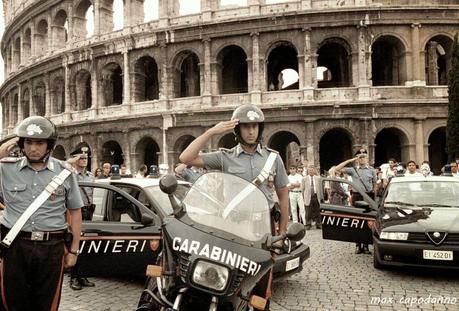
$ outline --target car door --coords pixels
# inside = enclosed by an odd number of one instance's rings
[[[377,203],[348,180],[331,178],[321,178],[318,193],[322,226],[322,235],[324,239],[372,244],[372,229],[375,221],[377,210]],[[365,201],[351,202],[349,195],[351,189],[362,194]]]
[[[83,220],[82,225],[82,233],[79,250],[80,254],[78,258],[79,272],[81,276],[95,276],[144,275],[148,264],[154,264],[161,249],[160,218],[124,191],[116,187],[107,184],[80,182],[80,187],[92,187],[93,199],[95,209],[91,220]]]

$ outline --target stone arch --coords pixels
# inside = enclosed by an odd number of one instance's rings
[[[223,48],[220,51],[217,55],[217,79],[219,94],[244,93],[248,92],[248,74],[247,55],[243,48],[237,45],[228,45]]]
[[[174,97],[179,97],[200,96],[200,70],[199,66],[200,60],[196,53],[190,50],[184,50],[177,54],[174,59],[173,64]]]
[[[25,62],[30,58],[31,54],[31,44],[32,46],[31,30],[29,26],[24,32],[23,41],[22,43],[23,45],[22,49],[23,53],[23,61]]]
[[[117,141],[111,140],[110,140],[103,143],[101,152],[102,152],[101,156],[100,160],[101,158],[102,163],[106,163],[107,162],[113,164],[121,165],[124,161],[124,157],[122,149],[120,145]]]
[[[159,89],[158,68],[157,64],[154,58],[148,55],[143,55],[135,62],[134,87],[134,97],[136,102],[148,101],[160,98],[159,97]]]
[[[266,71],[267,75],[266,80],[267,86],[267,90],[272,91],[276,90],[297,89],[299,88],[298,73],[298,52],[296,47],[291,41],[278,41],[271,45],[271,46],[268,50],[266,58],[267,60],[266,64],[267,68]],[[287,85],[286,85],[288,74],[289,74],[287,70],[293,70],[296,74],[296,81]]]
[[[342,87],[347,87],[351,86],[352,80],[352,49],[348,42],[342,38],[338,37],[330,37],[321,42],[317,51],[318,58],[317,59],[318,74],[317,79],[319,88]]]
[[[180,155],[185,149],[195,138],[193,135],[187,135],[189,134],[181,136],[177,139],[174,145],[174,150],[173,148],[174,156],[174,163],[179,163],[179,157]]]
[[[287,166],[294,164],[301,164],[300,149],[300,141],[296,135],[290,131],[282,130],[273,134],[268,141],[268,147],[278,151],[283,161],[285,166],[289,167]]]
[[[35,85],[33,97],[34,109],[34,113],[39,116],[45,116],[46,110],[45,104],[46,102],[46,97],[45,86],[44,82],[40,81]]]
[[[116,31],[120,30],[124,28],[125,20],[125,16],[126,14],[124,4],[124,0],[112,0],[112,7],[113,11],[112,20],[113,26],[112,31]]]
[[[65,81],[63,77],[61,76],[57,76],[53,81],[51,93],[51,110],[52,108],[51,114],[60,114],[65,112]]]
[[[55,16],[53,22],[53,36],[52,40],[53,42],[53,46],[58,49],[66,47],[66,43],[68,39],[68,16],[66,11],[62,9],[55,14]]]
[[[144,0],[143,5],[143,22],[145,23],[158,19],[158,17],[159,5],[157,1],[153,0]]]
[[[233,132],[229,133],[228,133],[221,137],[218,141],[217,147],[219,148],[223,148],[230,149],[237,145],[236,138],[236,137]]]
[[[19,36],[15,39],[13,49],[13,68],[16,69],[21,65],[21,39]]]
[[[91,79],[91,75],[89,71],[85,69],[81,69],[76,73],[75,78],[76,107],[77,110],[85,110],[91,108],[92,104],[92,98]]]
[[[406,132],[400,128],[395,126],[388,126],[379,130],[376,136],[374,141],[375,147],[375,165],[379,166],[384,163],[387,163],[388,158],[393,158],[400,162],[405,163],[410,160],[409,155],[409,146],[410,144],[408,136]]]
[[[427,85],[448,85],[448,73],[451,67],[451,63],[452,49],[453,41],[449,35],[435,35],[430,38],[427,42],[424,49],[425,55],[425,63],[426,81]]]
[[[331,167],[340,163],[347,159],[351,158],[353,154],[353,137],[351,132],[346,129],[342,127],[335,127],[329,128],[320,136],[319,148],[319,152],[320,166],[321,173],[325,172],[326,173]]]
[[[89,32],[87,27],[88,23],[94,25],[94,8],[93,4],[91,0],[81,0],[75,7],[74,13],[76,18],[72,18],[73,24],[73,35],[76,40],[82,40],[90,37],[94,34]]]
[[[123,73],[121,67],[118,63],[114,62],[110,62],[103,67],[101,75],[102,79],[101,86],[102,84],[102,107],[122,104],[123,100],[123,79],[122,75]]]
[[[48,23],[45,19],[41,19],[37,24],[36,28],[35,39],[35,43],[37,55],[40,56],[46,54],[48,50],[48,34],[49,30]]]
[[[433,130],[428,136],[428,150],[429,160],[431,171],[435,174],[440,174],[442,166],[446,164],[448,160],[448,156],[446,152],[447,145],[446,144],[446,126],[439,126]]]
[[[13,95],[12,112],[12,118],[11,123],[14,125],[16,125],[18,121],[18,114],[19,98],[18,93],[16,93]]]
[[[22,99],[22,101],[21,106],[22,104],[23,117],[24,119],[30,116],[30,93],[29,88],[25,88],[23,91],[21,99]]]
[[[66,160],[66,155],[65,148],[61,145],[56,145],[52,153],[52,156],[60,160]]]
[[[157,142],[152,137],[148,136],[144,136],[143,138],[139,140],[135,146],[135,153],[137,158],[136,162],[139,167],[142,163],[148,166],[146,167],[150,167],[150,165],[158,165],[159,159],[158,153],[161,151],[159,146]]]
[[[400,38],[391,34],[385,34],[378,37],[371,45],[372,53],[371,55],[372,59],[372,76],[373,86],[385,86],[404,85],[405,81],[407,81],[406,46]]]

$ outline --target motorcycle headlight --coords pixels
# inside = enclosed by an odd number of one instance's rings
[[[229,275],[229,268],[222,266],[209,262],[200,260],[196,264],[193,271],[192,280],[195,284],[211,289],[218,291],[223,291],[228,283]]]
[[[390,240],[407,240],[408,238],[408,233],[404,232],[383,232],[385,231],[381,232],[380,237],[381,239]]]

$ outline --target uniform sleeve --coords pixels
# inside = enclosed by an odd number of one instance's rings
[[[68,181],[69,189],[67,190],[66,197],[66,207],[69,209],[77,209],[83,207],[84,205],[80,190],[78,185],[77,178],[75,173],[73,173],[68,177]]]
[[[276,188],[276,189],[286,187],[289,182],[287,173],[282,160],[280,156],[278,154],[275,163],[275,169],[276,175],[274,180],[274,184]]]
[[[355,171],[353,167],[344,167],[343,169],[346,174],[351,176],[355,176]]]
[[[205,153],[201,154],[201,157],[203,161],[204,165],[205,168],[209,170],[223,170],[222,164],[223,162],[223,156],[221,151],[217,151],[215,152]]]
[[[3,163],[0,163],[0,202],[3,203],[4,203],[3,194],[3,172],[2,174],[3,170]]]

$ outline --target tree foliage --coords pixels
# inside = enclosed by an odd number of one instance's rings
[[[449,72],[448,87],[448,115],[446,131],[446,143],[449,162],[459,156],[459,50],[458,35],[456,32],[454,39],[451,61],[451,68]]]

